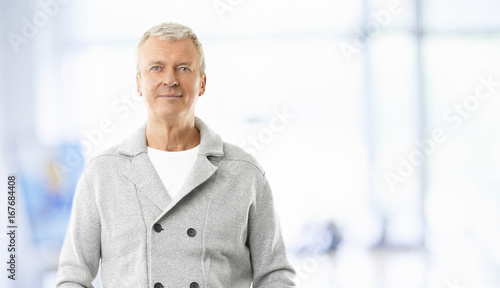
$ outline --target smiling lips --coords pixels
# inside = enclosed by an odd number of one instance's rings
[[[158,97],[171,99],[174,98],[178,98],[182,97],[182,95],[176,94],[165,94],[163,95],[159,95]]]

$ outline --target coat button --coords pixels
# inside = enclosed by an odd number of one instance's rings
[[[190,285],[190,288],[199,288],[199,287],[198,283],[194,282],[193,281]]]
[[[159,283],[155,283],[154,288],[164,288],[164,287],[161,283],[157,282]]]
[[[196,230],[192,228],[189,228],[187,231],[187,235],[190,237],[194,237],[196,234]],[[196,282],[192,282],[194,283],[197,285],[199,285],[195,283]]]
[[[154,223],[153,229],[158,233],[162,231],[163,229],[161,225],[157,223],[155,225]],[[155,284],[155,288],[157,288],[156,286]]]

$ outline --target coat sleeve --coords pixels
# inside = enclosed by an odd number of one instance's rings
[[[272,194],[270,187],[266,179],[264,178],[265,183],[263,189],[256,196],[256,201],[254,207],[251,211],[249,219],[249,243],[253,272],[253,288],[275,288],[296,287],[294,281],[295,275],[295,271],[288,261],[280,227],[279,220],[275,212]]]
[[[93,288],[92,283],[98,272],[100,256],[100,239],[101,233],[100,214],[98,209],[95,190],[89,184],[84,172],[78,183],[76,190],[69,224],[60,256],[59,261],[56,285],[57,288],[82,287]]]

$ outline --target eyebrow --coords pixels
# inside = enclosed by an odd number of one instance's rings
[[[192,66],[193,65],[192,62],[183,62],[179,63],[175,66],[183,66],[181,65]]]
[[[155,60],[157,61],[151,61],[148,63],[148,67],[149,66],[156,64],[165,65],[165,64],[164,62],[160,60]]]
[[[165,62],[164,62],[160,60],[154,60],[156,61],[151,61],[148,63],[148,67],[149,66],[156,64],[165,65]],[[176,65],[176,66],[180,66],[184,65],[191,66],[193,65],[192,62],[181,62],[177,64]]]

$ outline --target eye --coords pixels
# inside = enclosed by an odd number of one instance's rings
[[[187,67],[179,67],[180,70],[186,72],[191,70]]]
[[[157,71],[161,69],[161,67],[159,66],[153,66],[151,69],[155,71]]]

